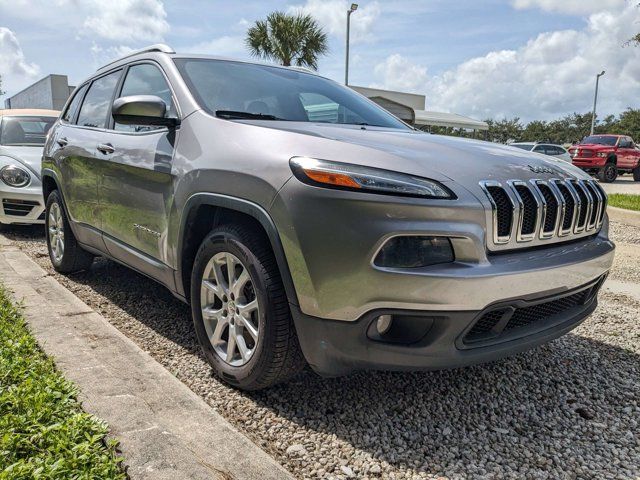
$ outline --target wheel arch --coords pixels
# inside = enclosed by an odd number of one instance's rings
[[[44,169],[42,173],[42,180],[43,198],[45,202],[50,194],[53,190],[58,190],[62,197],[62,193],[60,190],[60,185],[56,175],[54,171],[48,169]]]
[[[190,296],[191,271],[195,257],[203,238],[216,226],[234,221],[250,222],[264,233],[272,249],[283,283],[288,300],[292,304],[299,305],[292,278],[278,231],[271,217],[266,210],[254,203],[243,199],[219,194],[205,193],[193,194],[186,202],[181,219],[179,230],[177,250],[176,293],[189,302]]]

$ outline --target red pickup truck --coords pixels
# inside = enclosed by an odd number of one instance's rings
[[[609,183],[614,181],[620,173],[632,173],[635,181],[640,181],[640,150],[634,143],[631,137],[623,135],[593,135],[585,137],[580,143],[568,148],[574,165],[588,172],[596,175],[600,181]]]

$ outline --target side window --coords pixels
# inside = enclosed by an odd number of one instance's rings
[[[540,145],[536,146],[535,146],[532,151],[538,153],[544,154],[545,152],[544,146]]]
[[[77,124],[81,126],[104,128],[107,123],[107,117],[109,109],[115,89],[122,71],[118,70],[107,75],[99,78],[91,84],[80,109]]]
[[[73,122],[81,102],[88,85],[84,85],[78,89],[74,92],[73,97],[66,110],[61,119],[65,122]]]
[[[167,106],[167,114],[171,114],[174,110],[171,91],[162,72],[156,66],[149,64],[138,64],[130,67],[124,80],[120,97],[136,95],[154,95],[161,98]],[[131,131],[136,132],[154,130],[163,127],[129,125],[125,125],[116,123],[114,129],[120,131]]]

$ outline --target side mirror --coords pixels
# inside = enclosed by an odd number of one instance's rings
[[[171,127],[175,126],[179,123],[177,118],[166,117],[167,106],[161,98],[153,95],[136,95],[132,96],[121,97],[115,100],[112,107],[112,116],[117,123],[128,125],[165,126]]]

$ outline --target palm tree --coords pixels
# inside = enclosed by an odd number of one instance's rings
[[[318,56],[328,53],[327,36],[314,18],[300,13],[292,15],[277,11],[268,15],[266,20],[259,20],[247,31],[246,43],[252,55],[262,58],[278,62],[285,66],[296,65],[317,69]]]

